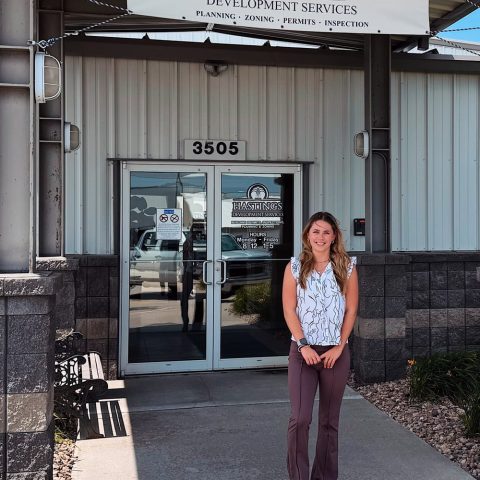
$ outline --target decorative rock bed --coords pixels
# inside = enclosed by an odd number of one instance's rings
[[[75,460],[74,456],[75,442],[71,440],[66,440],[61,443],[55,443],[54,457],[53,480],[71,480],[72,476],[72,470]]]

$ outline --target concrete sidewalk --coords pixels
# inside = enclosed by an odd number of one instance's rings
[[[111,382],[109,395],[98,404],[100,430],[106,432],[106,438],[95,440],[81,440],[77,442],[78,459],[74,468],[72,480],[286,480],[286,431],[289,412],[286,370],[265,370],[143,377]],[[342,405],[339,443],[340,451],[340,480],[465,480],[473,478],[417,437],[396,423],[348,387]],[[316,424],[316,416],[311,431],[311,453],[313,458]]]

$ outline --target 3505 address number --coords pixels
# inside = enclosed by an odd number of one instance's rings
[[[239,153],[239,146],[237,141],[231,141],[227,142],[221,141],[216,142],[212,141],[194,141],[192,145],[192,152],[196,155],[215,155],[213,154],[223,155],[227,154],[234,156]]]
[[[246,142],[242,140],[237,140],[219,139],[215,140],[203,139],[185,139],[185,159],[190,160],[198,159],[221,160],[231,160],[236,161],[241,160],[245,160],[246,156]]]

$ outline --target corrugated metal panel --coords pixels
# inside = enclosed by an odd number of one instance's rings
[[[216,78],[207,75],[202,64],[114,59],[66,57],[66,79],[67,119],[72,119],[82,129],[82,145],[80,150],[68,156],[67,163],[73,160],[67,169],[66,248],[67,253],[110,253],[112,242],[111,180],[106,158],[111,157],[179,159],[183,156],[183,140],[192,138],[241,139],[247,141],[247,160],[314,161],[313,173],[310,177],[311,211],[328,208],[339,217],[350,249],[364,250],[364,240],[358,237],[350,238],[353,217],[363,217],[364,163],[351,153],[353,134],[363,128],[363,73],[351,71],[243,66],[229,66],[228,70]]]
[[[110,216],[109,185],[107,174],[108,168],[106,160],[109,153],[109,127],[113,119],[111,115],[112,108],[111,103],[114,99],[110,94],[109,90],[113,79],[113,72],[111,66],[112,60],[98,58],[88,62],[83,62],[83,94],[87,91],[89,95],[83,95],[83,155],[84,225],[84,253],[91,253],[104,252],[109,250],[109,220]]]
[[[252,159],[265,160],[267,157],[267,119],[266,115],[267,107],[267,67],[257,67],[243,66],[238,68],[238,139],[247,139],[247,158]]]
[[[148,157],[153,158],[160,158],[164,159],[177,158],[178,152],[178,144],[177,139],[178,135],[177,108],[177,64],[164,62],[149,62],[147,65],[147,89],[148,93],[147,114],[146,126],[147,132],[146,136]],[[163,135],[158,134],[163,131]]]
[[[471,76],[430,74],[393,74],[392,86],[392,250],[410,251],[421,250],[474,250],[480,248],[479,225],[479,193],[480,189],[478,155],[479,79]]]
[[[70,253],[110,253],[112,241],[111,181],[106,157],[178,159],[183,156],[183,140],[190,138],[237,138],[247,141],[247,159],[252,160],[312,161],[310,184],[310,211],[325,209],[335,213],[341,221],[350,250],[364,250],[363,237],[350,237],[353,217],[364,217],[364,162],[352,155],[352,135],[363,128],[363,73],[358,71],[242,66],[232,66],[219,77],[208,77],[201,64],[68,57],[66,63],[66,118],[79,126],[82,134],[81,147],[77,152],[67,155],[66,174],[66,251]],[[468,250],[480,248],[479,217],[480,176],[478,159],[479,81],[476,77],[433,74],[395,73],[392,77],[392,249],[403,251],[428,250]]]
[[[428,157],[428,165],[430,173],[426,187],[428,194],[428,225],[428,241],[426,249],[431,250],[449,250],[454,249],[453,240],[453,213],[454,203],[452,186],[453,170],[453,109],[452,96],[453,79],[451,75],[431,75],[425,76],[428,102],[424,123],[427,127]],[[411,250],[412,246],[408,245],[407,249]]]
[[[365,249],[363,237],[350,236],[353,226],[353,218],[364,217],[365,192],[365,161],[353,155],[353,134],[364,129],[364,89],[362,72],[339,70],[326,70],[324,77],[324,93],[325,104],[323,110],[323,132],[324,136],[323,155],[324,160],[319,164],[323,166],[322,183],[324,194],[324,209],[336,213],[340,221],[347,245],[353,250],[361,251]]]
[[[83,183],[83,151],[86,146],[86,138],[84,138],[82,103],[83,93],[82,89],[83,85],[82,58],[73,58],[65,64],[65,80],[69,88],[69,94],[65,96],[65,109],[66,113],[65,120],[78,126],[80,130],[80,148],[74,152],[65,155],[65,243],[65,249],[67,253],[72,252],[83,252],[83,212],[84,206]]]
[[[453,114],[454,138],[453,160],[454,170],[453,194],[454,198],[454,250],[470,250],[480,248],[479,227],[479,206],[480,194],[478,154],[479,110],[479,79],[468,76],[456,76],[454,84],[454,110]]]
[[[427,193],[425,188],[427,171],[426,157],[427,153],[425,126],[426,90],[424,85],[425,80],[409,74],[401,74],[399,79],[401,92],[407,92],[397,99],[392,96],[392,104],[397,106],[397,111],[400,116],[392,125],[392,184],[399,180],[399,190],[400,198],[392,198],[392,225],[399,226],[399,230],[402,247],[414,245],[413,249],[425,249],[427,240],[426,213],[427,202],[425,197]],[[393,248],[396,249],[395,238],[392,238]],[[400,132],[400,138],[397,138],[397,132]],[[395,95],[396,89],[391,92]],[[404,227],[411,224],[410,228]]]

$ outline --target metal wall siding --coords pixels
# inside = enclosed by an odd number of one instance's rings
[[[149,93],[147,107],[146,126],[147,156],[150,158],[159,158],[168,159],[177,157],[178,147],[176,140],[178,123],[177,118],[177,103],[176,99],[177,93],[176,87],[177,65],[172,63],[164,62],[152,62],[147,63],[147,81],[146,88]]]
[[[477,159],[478,145],[478,79],[467,76],[456,76],[455,84],[454,102],[455,106],[453,123],[454,127],[454,138],[458,139],[454,146],[453,158],[454,170],[454,196],[455,200],[454,231],[454,250],[468,250],[475,249],[478,244],[478,208],[479,204],[478,191],[478,163]]]
[[[287,68],[274,68],[267,68],[267,81],[268,87],[266,92],[267,96],[267,121],[266,125],[267,129],[267,160],[285,160],[289,159],[288,150],[289,126],[289,116],[292,109],[290,91],[294,87]]]
[[[323,148],[321,158],[323,158],[321,172],[317,169],[319,176],[316,188],[321,187],[322,195],[322,203],[318,205],[318,209],[330,211],[334,213],[339,220],[347,244],[351,250],[362,251],[365,247],[364,238],[352,236],[353,218],[364,218],[364,186],[365,165],[364,161],[353,154],[353,134],[362,130],[364,126],[363,73],[341,70],[325,70],[323,80]]]
[[[267,67],[239,66],[238,71],[238,139],[247,139],[247,158],[252,159],[265,160],[267,156],[267,114],[266,77]]]
[[[428,250],[476,250],[480,248],[479,227],[479,206],[480,187],[478,127],[479,123],[479,79],[474,77],[458,75],[395,73],[392,79],[392,249],[403,251]]]
[[[98,198],[98,191],[97,187],[102,179],[98,177],[100,165],[107,163],[102,162],[97,158],[98,148],[99,146],[98,141],[102,139],[102,135],[104,124],[101,118],[97,118],[97,98],[100,103],[97,81],[96,66],[104,59],[95,59],[91,62],[84,62],[83,75],[83,83],[89,93],[84,99],[83,123],[84,155],[83,159],[84,165],[84,207],[85,220],[90,220],[89,225],[84,227],[84,253],[95,253],[98,246],[96,242],[98,223],[102,221],[101,211],[98,211],[98,215],[92,216],[93,213],[97,211],[97,207],[101,202],[103,198]],[[95,123],[87,120],[92,118],[96,118]]]
[[[207,122],[208,132],[208,138],[215,139],[228,139],[233,140],[237,139],[238,126],[237,121],[238,117],[237,108],[238,100],[237,98],[238,84],[237,66],[233,65],[228,67],[228,75],[225,73],[217,77],[210,77],[208,84],[209,113]]]
[[[65,155],[65,252],[83,252],[83,157],[84,141],[82,102],[83,91],[82,76],[82,59],[77,57],[65,63],[65,80],[69,87],[71,94],[65,96],[65,109],[67,113],[65,120],[70,122],[78,126],[80,130],[80,145],[78,150]]]
[[[428,183],[429,219],[428,225],[429,233],[429,239],[428,248],[432,250],[453,249],[453,182],[453,130],[452,126],[453,104],[453,77],[448,75],[429,75],[427,78],[428,98],[427,125],[429,165],[430,174]]]
[[[96,209],[92,209],[91,214],[96,213],[97,226],[95,236],[89,243],[92,251],[107,251],[109,247],[109,236],[110,224],[106,220],[111,217],[109,209],[109,188],[108,165],[104,157],[103,161],[95,163],[95,168],[97,177],[100,181],[95,182],[96,188],[95,196],[96,200],[95,205],[90,205]],[[97,99],[95,107],[95,117],[104,125],[105,135],[100,135],[97,129],[96,149],[94,158],[99,159],[106,151],[108,154],[108,136],[110,119],[109,112],[109,97],[108,93],[109,81],[109,61],[105,59],[98,59],[96,63],[96,95]]]
[[[391,96],[392,100],[391,107],[391,187],[390,195],[391,213],[390,229],[391,235],[390,241],[392,250],[402,250],[402,244],[401,239],[402,233],[401,222],[404,217],[403,183],[401,154],[400,143],[403,138],[401,130],[402,106],[401,97],[402,85],[405,76],[401,74],[392,76],[391,89]]]
[[[83,83],[89,93],[84,99],[83,106],[84,153],[83,157],[84,167],[83,177],[84,201],[84,211],[85,219],[90,219],[87,229],[84,224],[83,235],[84,253],[93,253],[107,251],[109,225],[108,196],[107,158],[109,110],[108,105],[109,97],[107,93],[109,84],[108,71],[108,59],[98,58],[90,62],[84,62],[83,69]],[[95,117],[95,123],[88,120]]]
[[[208,76],[201,64],[114,59],[66,57],[66,118],[79,126],[81,131],[81,147],[66,157],[66,252],[71,253],[110,253],[112,248],[112,187],[106,157],[153,158],[180,160],[183,156],[183,140],[195,138],[220,138],[245,140],[247,144],[247,159],[253,161],[313,161],[308,180],[310,187],[310,211],[329,210],[339,216],[350,250],[364,250],[364,238],[351,236],[353,217],[364,217],[364,162],[352,154],[352,135],[364,128],[363,73],[359,71],[245,66],[229,66],[228,70],[217,77]],[[405,251],[426,250],[479,249],[479,141],[479,80],[472,76],[406,73],[393,73],[392,78],[392,249]]]
[[[179,159],[183,157],[183,140],[195,138],[239,139],[247,142],[247,160],[294,161],[313,161],[310,178],[310,211],[329,209],[339,217],[347,239],[348,248],[364,250],[364,238],[351,236],[352,216],[363,217],[364,162],[351,154],[353,134],[363,128],[363,73],[335,70],[242,66],[231,66],[218,77],[207,76],[202,64],[115,59],[66,57],[67,119],[74,117],[77,125],[82,125],[82,148],[74,154],[75,166],[67,167],[67,248],[68,253],[111,253],[113,236],[111,167],[105,162],[108,157]]]
[[[350,209],[345,212],[342,218],[352,222],[354,218],[363,218],[365,215],[365,161],[353,154],[353,134],[362,131],[365,123],[364,116],[364,80],[363,72],[357,71],[349,71],[349,121],[344,138],[347,158],[351,160],[346,164],[350,166],[350,192],[347,196],[349,202],[344,204]],[[358,251],[365,251],[365,241],[364,237],[354,236],[346,236],[351,250]],[[353,231],[353,223],[346,231],[350,233]]]
[[[403,202],[404,206],[402,221],[402,241],[404,245],[413,245],[414,250],[425,250],[428,238],[427,227],[427,191],[426,187],[427,179],[427,148],[425,130],[426,121],[425,112],[426,100],[425,82],[424,78],[413,75],[405,75],[405,86],[408,93],[402,101],[401,109],[404,113],[401,125],[402,138],[400,143],[402,163],[402,177],[409,180],[402,185]],[[408,224],[411,228],[404,228]]]
[[[322,70],[306,69],[297,69],[295,72],[295,80],[297,87],[294,92],[295,95],[294,102],[296,106],[294,122],[296,125],[296,130],[297,136],[295,140],[297,153],[300,157],[314,161],[318,150],[318,140],[321,130],[319,127],[320,119],[315,113],[319,111],[321,91],[318,87],[319,83],[318,77],[324,72]]]

